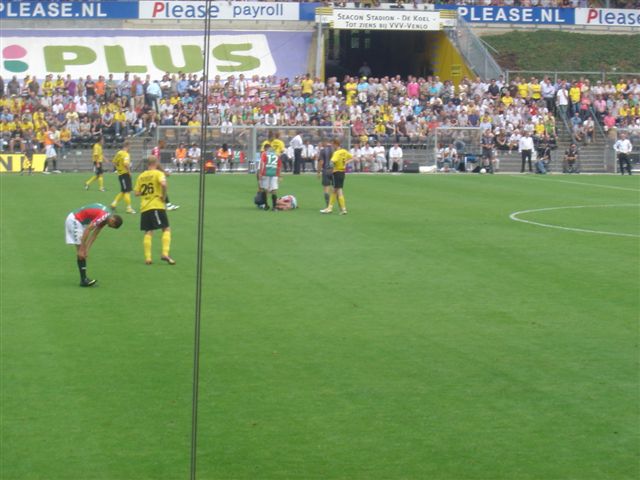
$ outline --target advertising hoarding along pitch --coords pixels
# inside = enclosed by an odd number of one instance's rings
[[[590,8],[577,8],[575,14],[575,21],[576,25],[624,27],[636,27],[640,26],[640,10],[634,9],[612,9]]]
[[[511,23],[536,25],[553,24],[559,24],[574,25],[574,9],[570,8],[519,7],[495,6],[461,6],[437,4],[435,9],[456,9],[458,13],[465,21],[473,23]]]
[[[75,19],[79,20],[94,19],[137,19],[139,14],[137,1],[87,1],[81,2],[73,1],[14,1],[0,0],[0,19]]]
[[[212,20],[258,20],[262,21],[277,20],[290,20],[297,21],[301,18],[299,4],[294,2],[262,2],[256,1],[238,2],[215,1],[211,3],[208,13]],[[140,0],[140,19],[204,19],[207,14],[207,5],[202,1],[170,1]]]

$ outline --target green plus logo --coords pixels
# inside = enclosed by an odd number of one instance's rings
[[[61,73],[66,71],[68,66],[89,66],[99,60],[99,54],[106,64],[107,71],[111,73],[149,73],[149,57],[154,67],[162,72],[175,73],[194,73],[202,70],[203,58],[202,50],[200,45],[180,45],[182,57],[176,65],[169,45],[150,44],[144,46],[149,49],[142,55],[133,53],[120,45],[104,45],[102,50],[80,45],[44,46],[43,50],[46,69],[48,72]],[[249,52],[254,48],[253,44],[248,43],[220,44],[212,49],[212,55],[213,59],[224,63],[215,67],[221,72],[245,72],[258,68],[261,64],[260,58],[243,53]]]
[[[25,57],[27,53],[26,49],[25,49],[19,45],[13,45],[5,46],[2,51],[2,56],[4,60],[4,68],[11,72],[18,73],[25,72],[28,68],[28,64],[18,59]]]

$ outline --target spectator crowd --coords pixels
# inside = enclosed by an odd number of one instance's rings
[[[577,142],[589,142],[599,124],[605,132],[625,127],[634,136],[640,135],[640,80],[620,78],[615,81],[591,81],[586,78],[559,79],[555,84],[549,77],[512,78],[508,83],[502,78],[488,80],[463,78],[458,85],[438,77],[395,76],[373,77],[362,75],[322,80],[305,74],[290,78],[246,76],[241,74],[224,79],[217,75],[209,82],[207,104],[209,124],[230,132],[236,127],[257,125],[291,127],[301,126],[348,127],[356,141],[362,144],[424,144],[437,127],[478,127],[499,150],[515,151],[520,137],[526,132],[536,141],[553,144],[557,136],[556,119],[565,114]],[[53,134],[64,155],[65,149],[92,145],[101,136],[117,145],[128,136],[152,131],[158,126],[185,126],[198,132],[203,120],[203,78],[196,74],[166,74],[158,79],[127,74],[116,80],[113,74],[77,78],[48,75],[41,81],[29,75],[20,80],[15,76],[7,81],[0,78],[0,140],[3,151],[19,152],[28,139],[43,148],[47,136]]]

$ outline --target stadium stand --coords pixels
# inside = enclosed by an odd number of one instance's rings
[[[259,77],[245,78],[241,76],[224,79],[217,76],[210,81],[208,105],[210,126],[228,128],[257,125],[291,127],[299,126],[350,127],[352,136],[361,143],[380,142],[388,146],[394,143],[416,148],[425,143],[437,128],[458,127],[475,127],[491,131],[498,149],[510,153],[509,143],[513,144],[524,130],[530,131],[538,143],[557,144],[558,124],[575,140],[585,145],[592,142],[598,129],[607,135],[618,128],[640,128],[640,82],[639,78],[593,83],[584,78],[561,79],[555,85],[547,78],[514,78],[507,84],[500,79],[484,80],[464,78],[457,86],[436,77],[417,78],[348,76],[341,79],[329,78],[326,82],[303,74],[293,78]],[[201,102],[202,78],[195,75],[166,75],[158,79],[127,75],[119,80],[98,74],[77,79],[48,76],[43,81],[27,76],[0,82],[0,133],[3,152],[19,153],[26,139],[35,139],[42,149],[49,127],[56,126],[63,155],[72,150],[89,148],[99,135],[105,138],[106,148],[115,148],[127,137],[153,134],[157,126],[184,126],[198,132],[202,121]],[[565,96],[569,97],[566,107],[561,99]]]

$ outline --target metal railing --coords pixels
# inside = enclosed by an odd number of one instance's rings
[[[497,79],[503,74],[502,70],[490,53],[481,39],[475,34],[462,17],[458,16],[455,27],[444,30],[449,38],[457,48],[465,60],[467,64],[474,72],[478,76],[485,80],[493,78]]]
[[[635,77],[640,78],[640,72],[624,72],[615,70],[607,71],[566,71],[522,70],[505,70],[504,73],[507,84],[513,77],[542,77],[547,76],[552,79],[554,84],[563,79],[575,79],[584,78],[593,81],[599,80],[603,82],[610,80],[617,80],[621,78]]]

